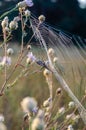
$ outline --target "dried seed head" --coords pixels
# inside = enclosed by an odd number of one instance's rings
[[[46,99],[43,103],[44,108],[45,107],[48,107],[49,105],[49,101],[47,100]]]
[[[10,49],[7,49],[7,55],[12,55],[14,52],[12,48],[8,48]]]
[[[32,7],[34,4],[32,0],[23,0],[25,1],[27,6],[30,7]]]
[[[66,115],[66,119],[68,120],[74,115],[72,114],[68,114],[70,115]]]
[[[28,17],[30,17],[31,13],[29,10],[26,10],[25,12],[25,16]]]
[[[18,7],[21,8],[28,6],[27,5],[25,1],[20,2],[18,3]],[[19,11],[20,11],[20,10],[19,9]]]
[[[69,107],[70,108],[74,108],[75,106],[75,104],[72,100],[71,103],[70,101],[68,105]]]
[[[22,13],[22,8],[19,7],[19,12]]]
[[[13,21],[17,22],[21,20],[20,19],[17,15],[17,17],[14,17]]]
[[[38,18],[39,22],[42,23],[45,21],[45,16],[44,15],[40,15]]]
[[[29,6],[27,7],[31,7],[35,4],[31,1],[33,0],[25,0],[23,1],[18,3],[18,7],[22,7],[20,8],[24,7]]]
[[[1,122],[0,125],[0,130],[7,130],[7,128],[3,122]]]
[[[48,77],[50,75],[50,71],[47,69],[45,69],[43,73],[45,77]]]
[[[37,107],[37,103],[35,99],[30,97],[25,97],[21,102],[21,106],[24,112],[32,113],[34,108]]]
[[[31,45],[27,45],[27,49],[30,50],[31,49]]]
[[[48,50],[48,54],[51,56],[55,54],[53,53],[55,53],[53,48],[49,48]]]
[[[61,107],[58,112],[59,114],[63,115],[65,112],[65,108],[63,107]]]
[[[26,59],[26,64],[28,65],[32,63],[31,59],[29,58]]]
[[[2,28],[8,27],[8,22],[9,20],[7,16],[3,19],[3,20],[1,24]]]
[[[67,130],[74,130],[72,125],[69,125]]]
[[[5,55],[2,59],[2,62],[1,62],[3,66],[8,65],[6,66],[10,66],[12,61],[11,62],[11,58],[7,56],[6,58]]]
[[[18,27],[18,23],[17,22],[13,20],[13,21],[10,22],[9,26],[11,30],[16,30]]]
[[[35,118],[32,123],[31,128],[33,130],[45,130],[45,126],[44,121],[39,118]]]
[[[79,123],[78,122],[80,118],[80,115],[74,115],[72,119],[75,123]]]
[[[49,112],[50,111],[50,107],[46,107],[46,112]]]
[[[54,57],[53,61],[55,64],[58,60],[58,58],[56,57]]]
[[[56,90],[56,93],[57,95],[61,94],[62,90],[63,89],[59,88]]]
[[[44,111],[40,109],[39,109],[37,114],[37,118],[44,119]]]
[[[1,113],[0,116],[0,122],[4,122],[4,117]]]

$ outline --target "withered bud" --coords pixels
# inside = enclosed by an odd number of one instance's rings
[[[31,50],[31,45],[27,45],[27,49],[30,50]]]
[[[56,90],[56,94],[59,95],[61,94],[62,90],[63,89],[59,88]]]

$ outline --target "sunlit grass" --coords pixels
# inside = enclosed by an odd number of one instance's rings
[[[4,113],[6,124],[9,130],[12,129],[12,130],[16,130],[21,128],[22,116],[22,111],[20,107],[20,102],[24,97],[29,96],[34,96],[37,100],[40,107],[44,100],[45,100],[49,97],[49,93],[48,86],[45,79],[43,75],[43,71],[36,73],[31,73],[35,70],[39,70],[39,66],[37,64],[36,66],[30,67],[30,71],[29,71],[27,76],[26,77],[22,76],[19,80],[17,84],[11,88],[5,90],[5,96],[1,97],[0,100],[0,112],[3,113]],[[86,75],[85,65],[78,60],[73,57],[75,56],[72,56],[72,60],[74,61],[74,65],[72,62],[72,64],[65,61],[60,61],[59,59],[59,64],[61,64],[64,68],[64,72],[60,72],[60,70],[58,70],[59,72],[67,82],[71,89],[78,98],[80,101],[83,96],[85,92],[86,87],[85,83],[86,79],[85,75]],[[57,104],[55,108],[55,110],[56,112],[58,108],[65,105],[66,107],[67,105],[67,103],[71,100],[64,90],[60,98],[57,97],[57,101],[55,101]],[[18,50],[19,46],[15,46],[13,47],[15,52],[13,56],[12,55],[13,62],[11,67],[9,68],[8,73],[8,75],[11,70],[12,72],[12,68],[15,62],[17,57],[16,57],[15,53],[19,53]],[[53,75],[53,99],[57,88],[61,87],[59,83],[59,81],[58,83]],[[22,70],[22,67],[18,67],[16,71],[11,78],[9,82],[10,83],[14,81],[14,80],[19,74]],[[44,60],[45,58],[44,53],[40,51],[41,50],[36,48],[38,47],[34,47],[33,50],[34,54],[36,53],[38,56],[39,58],[39,54]],[[0,75],[0,86],[3,84],[4,80],[4,74],[1,70]],[[81,70],[77,70],[76,63],[79,64],[79,68],[81,68]],[[79,124],[78,123],[78,127],[82,128],[83,124],[83,123]],[[86,107],[86,103],[84,101],[84,107]],[[58,57],[60,57],[59,54]],[[25,58],[24,60],[26,60]]]

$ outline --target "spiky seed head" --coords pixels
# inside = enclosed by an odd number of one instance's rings
[[[45,21],[45,16],[44,15],[40,15],[38,18],[39,22],[42,23]]]

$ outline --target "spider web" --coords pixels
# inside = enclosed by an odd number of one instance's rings
[[[52,69],[52,71],[56,78],[59,82],[63,88],[68,94],[75,103],[81,116],[81,117],[85,124],[86,124],[86,108],[85,110],[86,104],[82,105],[80,102],[82,95],[84,95],[86,87],[85,85],[86,81],[86,39],[82,39],[81,37],[65,33],[65,32],[58,30],[57,30],[46,24],[43,24],[39,25],[37,18],[36,19],[33,15],[30,20],[30,22],[34,35],[36,42],[35,40],[35,45],[37,42],[37,49],[38,47],[40,51],[37,50],[37,57],[40,59],[44,58],[44,60],[48,60]],[[53,48],[55,52],[56,57],[58,57],[58,58],[57,65],[56,63],[54,67],[53,64],[47,52],[48,48]]]

